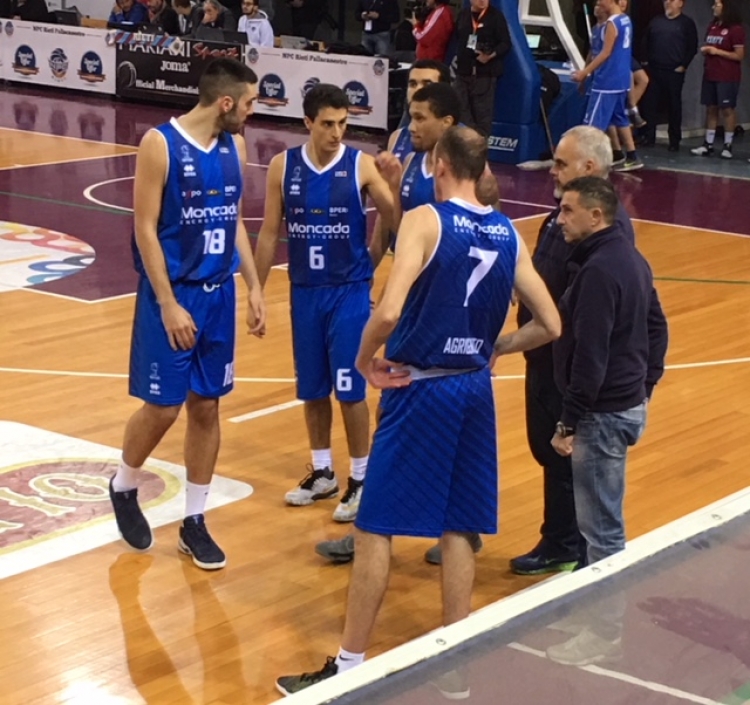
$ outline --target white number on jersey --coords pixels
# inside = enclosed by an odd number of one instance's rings
[[[628,49],[631,45],[631,41],[632,27],[628,25],[624,27],[623,48]]]
[[[481,281],[489,272],[498,257],[498,251],[492,251],[484,250],[474,247],[470,247],[469,256],[473,258],[479,259],[479,262],[472,272],[468,280],[464,307],[468,306],[468,302],[471,295]]]
[[[309,250],[309,265],[311,270],[323,270],[325,267],[325,259],[322,253],[323,247],[321,246],[311,246]]]
[[[226,239],[226,234],[224,228],[211,229],[203,231],[204,243],[204,247],[203,254],[214,254],[219,255],[225,253]]]
[[[232,384],[234,380],[234,362],[225,364],[224,381],[223,386],[228,386]]]

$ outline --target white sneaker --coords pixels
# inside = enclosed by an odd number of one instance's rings
[[[546,652],[548,658],[560,664],[580,667],[597,663],[617,661],[622,658],[622,647],[620,638],[611,641],[598,636],[587,628],[583,628],[578,634],[567,641],[560,644],[549,647]]]
[[[732,150],[732,146],[727,144],[725,144],[721,153],[721,158],[728,159],[732,159],[733,157]]]
[[[713,147],[705,143],[697,148],[690,149],[692,155],[699,156],[709,156],[713,154]]]
[[[338,485],[334,474],[329,468],[315,469],[310,465],[307,465],[308,473],[300,483],[297,488],[286,493],[285,498],[288,505],[299,506],[310,505],[316,500],[329,498],[335,496],[338,492]]]
[[[349,476],[347,488],[339,504],[333,514],[333,520],[339,522],[351,522],[355,520],[357,515],[360,503],[363,486],[363,481],[358,481]]]

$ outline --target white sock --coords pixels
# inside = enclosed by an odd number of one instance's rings
[[[706,132],[705,140],[707,144],[712,145],[714,144],[716,133],[716,129],[712,130],[708,129]]]
[[[115,492],[123,492],[132,490],[137,487],[137,477],[141,468],[134,468],[128,465],[121,458],[116,474],[113,478],[112,485]]]
[[[365,457],[358,458],[350,457],[350,474],[353,479],[360,482],[364,480],[368,464],[369,456],[363,456]]]
[[[365,659],[365,653],[358,653],[348,652],[341,647],[335,661],[338,668],[338,674],[343,673],[363,663]]]
[[[327,468],[332,470],[332,452],[330,447],[326,449],[316,450],[311,450],[313,468],[316,470]]]
[[[734,137],[734,133],[732,132],[727,132],[725,133],[724,142],[725,144],[731,146],[733,142]]]
[[[195,484],[188,481],[186,484],[186,500],[185,517],[204,514],[208,495],[209,494],[210,484],[204,485]]]

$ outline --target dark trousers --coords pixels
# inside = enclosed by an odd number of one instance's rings
[[[682,138],[682,92],[686,73],[649,67],[648,72],[650,83],[642,100],[641,111],[643,118],[648,122],[643,133],[647,142],[651,143],[655,142],[657,123],[659,119],[659,109],[662,104],[666,104],[668,113],[668,127],[669,145],[678,146]]]
[[[303,19],[297,19],[293,13],[292,18],[292,32],[294,36],[303,37],[312,41],[314,38],[315,33],[320,22],[320,20],[310,22]]]
[[[559,455],[550,444],[562,411],[562,397],[553,380],[552,371],[527,363],[525,384],[527,433],[529,446],[534,458],[543,468],[544,480],[544,517],[540,532],[542,537],[539,548],[548,557],[573,558],[585,557],[586,545],[578,530],[573,487],[571,459]]]
[[[497,78],[481,76],[464,76],[458,75],[453,85],[461,102],[461,121],[466,125],[475,129],[486,137],[490,137],[494,113]]]

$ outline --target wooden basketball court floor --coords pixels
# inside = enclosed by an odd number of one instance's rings
[[[274,269],[268,288],[268,338],[261,341],[242,335],[244,310],[239,309],[235,391],[221,403],[222,443],[216,474],[253,486],[252,495],[208,512],[209,526],[229,557],[226,570],[203,573],[176,551],[176,522],[155,529],[156,544],[149,554],[134,554],[119,540],[76,553],[76,528],[52,517],[38,530],[10,518],[22,495],[34,515],[34,469],[39,450],[30,443],[23,463],[0,464],[0,557],[13,565],[0,587],[0,704],[52,703],[247,704],[276,701],[273,681],[279,674],[317,668],[323,655],[335,652],[342,626],[349,568],[327,565],[312,551],[316,541],[343,536],[349,528],[331,522],[334,500],[306,508],[286,508],[282,495],[303,477],[309,457],[301,408],[294,401],[286,271]],[[165,110],[6,90],[0,103],[0,256],[0,420],[118,449],[126,419],[140,404],[127,396],[126,377],[134,282],[129,252],[130,204],[135,145],[144,131],[172,114]],[[613,177],[636,224],[638,246],[651,263],[670,326],[669,369],[653,397],[646,434],[629,458],[626,512],[630,539],[749,485],[747,464],[750,306],[750,213],[745,182],[725,178],[645,171],[636,175]],[[536,582],[510,574],[507,560],[535,545],[541,516],[541,473],[528,452],[525,438],[522,359],[501,359],[495,380],[501,464],[499,536],[488,538],[478,561],[474,607],[484,606]],[[369,654],[374,655],[438,627],[440,621],[438,571],[421,560],[429,540],[395,539],[391,584]],[[252,121],[245,131],[249,147],[244,208],[250,232],[259,228],[266,165],[273,153],[304,140],[301,131]],[[505,208],[530,246],[552,201],[548,175],[497,168]],[[40,567],[30,568],[26,553],[56,531],[68,542],[60,560],[53,550]],[[184,419],[180,419],[154,454],[157,459],[181,465]],[[341,417],[334,415],[334,467],[343,482],[348,468]],[[73,466],[58,466],[57,488],[71,484],[63,477]],[[23,248],[33,239],[42,241],[41,254]],[[375,279],[381,287],[391,262],[386,261]],[[14,444],[7,424],[0,448]],[[58,279],[60,269],[76,272]],[[371,412],[378,397],[370,392]]]

